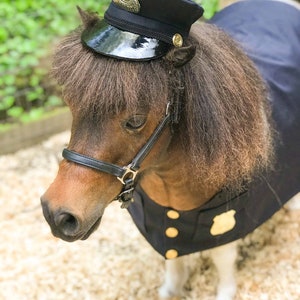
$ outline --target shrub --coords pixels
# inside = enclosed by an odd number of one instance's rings
[[[54,84],[47,77],[47,72],[49,69],[49,50],[57,39],[68,32],[79,24],[78,14],[76,8],[78,1],[72,0],[42,0],[38,1],[30,0],[2,0],[0,4],[0,17],[1,21],[0,36],[0,123],[19,120],[24,121],[38,117],[46,110],[53,107],[62,105]],[[94,11],[103,11],[110,1],[96,1],[86,0],[82,6],[86,9]]]

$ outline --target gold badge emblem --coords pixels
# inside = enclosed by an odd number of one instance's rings
[[[236,223],[235,216],[236,212],[235,210],[231,210],[221,214],[214,217],[213,222],[214,222],[210,230],[211,235],[213,235],[214,236],[223,234],[231,230],[235,227]]]
[[[172,40],[173,42],[173,44],[174,46],[180,48],[178,47],[182,47],[183,43],[183,39],[181,35],[177,33],[173,36]]]
[[[113,0],[114,3],[120,7],[130,12],[137,13],[140,11],[140,4],[138,0]]]

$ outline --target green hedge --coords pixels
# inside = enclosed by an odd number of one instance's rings
[[[57,40],[71,30],[80,24],[80,20],[77,12],[76,5],[80,5],[85,10],[97,11],[101,16],[111,0],[87,0],[83,1],[75,0],[13,0],[1,0],[0,5],[0,18],[1,22],[0,33],[0,130],[4,123],[20,121],[27,121],[38,118],[46,111],[62,104],[59,94],[55,85],[48,77],[47,73],[50,67],[50,61],[51,49]],[[196,2],[201,2],[206,9],[206,17],[210,17],[216,9],[218,0],[203,0]]]
[[[61,105],[61,100],[57,95],[54,83],[50,81],[47,75],[50,65],[49,61],[50,49],[58,38],[77,26],[80,22],[77,11],[76,6],[80,1],[68,0],[41,0],[37,1],[33,0],[2,0],[0,4],[0,17],[1,21],[0,34],[0,123],[17,120],[26,121],[37,118],[46,110],[50,107]],[[85,9],[102,12],[108,4],[110,0],[104,1],[86,0],[80,5]]]

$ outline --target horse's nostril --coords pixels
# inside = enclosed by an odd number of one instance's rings
[[[77,234],[78,232],[79,227],[79,223],[76,217],[69,213],[63,212],[58,214],[57,214],[54,219],[54,221],[56,225],[63,234],[67,236],[73,236]]]

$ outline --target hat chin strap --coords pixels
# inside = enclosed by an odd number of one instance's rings
[[[146,143],[140,150],[129,165],[122,167],[117,165],[92,158],[68,149],[63,149],[62,156],[69,161],[103,172],[110,174],[116,177],[123,184],[123,188],[119,194],[114,200],[122,202],[121,208],[127,208],[133,200],[133,193],[135,189],[136,183],[136,177],[139,171],[141,164],[146,157],[149,153],[160,136],[166,127],[170,122],[171,118],[170,107],[170,103],[168,103],[165,116],[164,117]]]

